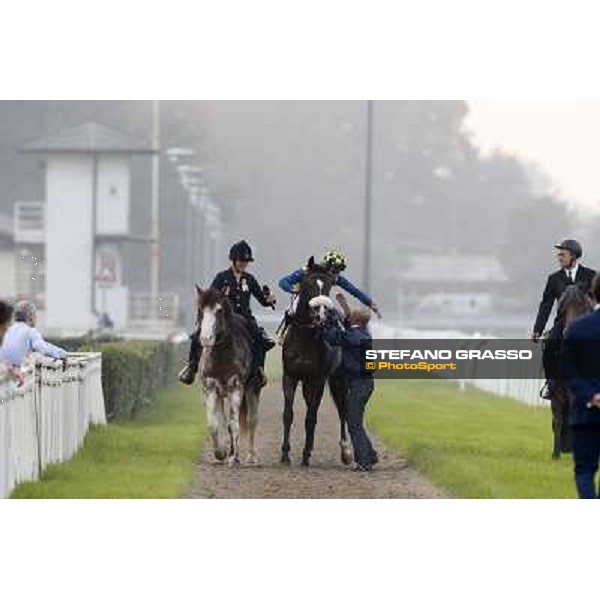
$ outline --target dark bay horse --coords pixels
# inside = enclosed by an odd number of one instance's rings
[[[340,418],[340,441],[342,462],[349,464],[353,458],[347,438],[345,414],[345,400],[346,386],[338,370],[341,360],[341,350],[330,346],[322,339],[321,329],[328,324],[333,304],[328,296],[336,276],[313,261],[312,256],[307,263],[307,271],[301,283],[295,311],[283,344],[283,378],[282,383],[284,398],[283,425],[284,426],[281,462],[290,465],[290,432],[294,414],[293,407],[297,386],[301,382],[303,395],[306,405],[305,430],[305,441],[301,465],[308,466],[313,448],[318,411],[327,381]]]
[[[198,323],[200,323],[200,340],[202,347],[199,370],[204,391],[208,425],[213,443],[215,457],[219,460],[227,460],[230,465],[239,462],[239,451],[240,433],[248,432],[249,444],[248,463],[256,463],[256,457],[254,439],[258,419],[259,389],[246,385],[249,377],[252,363],[251,338],[243,318],[234,313],[226,297],[220,292],[213,289],[203,290],[196,286],[198,297]]]
[[[564,335],[570,324],[576,317],[591,312],[593,307],[590,297],[577,285],[570,285],[565,290],[559,300],[557,308],[557,328],[552,337],[544,343],[550,344],[551,368],[554,373],[559,373],[560,348]],[[568,425],[569,405],[569,391],[565,381],[561,379],[555,379],[552,383],[550,395],[552,418],[553,444],[552,459],[560,459],[562,453],[571,452],[571,433]]]

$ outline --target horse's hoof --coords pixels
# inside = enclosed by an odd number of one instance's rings
[[[254,466],[258,465],[259,463],[257,456],[253,453],[251,453],[247,455],[245,462],[247,465]]]
[[[239,460],[238,458],[234,456],[230,456],[227,460],[227,463],[229,467],[233,467],[234,466],[239,465]]]
[[[301,466],[305,467],[309,467],[310,465],[310,463],[309,458],[305,457],[302,459]]]
[[[215,458],[217,461],[221,461],[225,460],[227,456],[227,451],[215,450],[214,454]]]
[[[289,455],[282,455],[281,459],[281,463],[288,466],[291,465],[291,461]]]
[[[341,460],[344,465],[350,465],[353,461],[353,453],[350,447],[347,443],[342,442],[340,443],[341,451]]]
[[[561,458],[561,457],[560,453],[553,453],[552,456],[552,460],[560,460]]]

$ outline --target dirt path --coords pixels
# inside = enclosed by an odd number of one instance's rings
[[[279,382],[274,382],[264,390],[261,399],[257,446],[260,465],[231,467],[215,462],[209,443],[204,449],[197,464],[194,482],[185,497],[192,498],[440,498],[445,496],[425,478],[410,468],[404,458],[387,450],[374,438],[374,442],[381,460],[371,473],[365,474],[355,472],[341,463],[338,441],[339,422],[331,399],[327,393],[321,405],[315,439],[315,445],[310,468],[299,466],[304,438],[304,402],[300,394],[296,398],[294,423],[292,431],[292,466],[284,466],[279,463],[282,429],[281,420],[282,400]],[[243,458],[247,448],[243,445]]]

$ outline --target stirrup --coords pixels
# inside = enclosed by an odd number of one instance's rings
[[[551,387],[547,379],[544,384],[540,390],[539,391],[539,397],[544,400],[551,400],[552,398]]]

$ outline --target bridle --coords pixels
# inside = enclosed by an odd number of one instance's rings
[[[305,299],[306,305],[306,310],[307,314],[303,317],[299,315],[300,304],[301,298],[304,303],[302,295],[302,285],[306,285],[306,282],[302,282],[300,291],[298,295],[298,306],[295,313],[291,319],[291,324],[298,328],[311,329],[320,329],[324,326],[318,322],[311,314],[311,311],[315,308],[310,304],[314,299],[324,296],[331,302],[331,300],[323,292],[325,285],[321,279],[317,279],[317,284],[319,293],[309,298]],[[318,273],[311,274],[311,277],[318,277]]]
[[[206,347],[211,349],[225,346],[231,341],[232,337],[231,327],[227,327],[232,319],[225,315],[221,318],[226,326],[218,328],[217,325],[219,322],[219,317],[215,317],[215,336],[214,343]],[[199,309],[197,319],[198,326],[201,326],[204,315],[204,307]],[[209,306],[214,310],[215,306]]]

